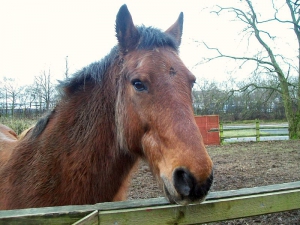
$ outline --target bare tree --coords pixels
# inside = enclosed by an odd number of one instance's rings
[[[51,102],[52,99],[55,93],[55,89],[54,86],[51,81],[51,77],[50,68],[47,74],[45,70],[40,73],[40,75],[35,77],[35,91],[34,96],[36,100],[37,103],[37,101],[39,102],[40,110],[42,110],[42,108],[46,108],[44,109],[49,110]]]
[[[279,5],[278,1],[272,0],[270,6],[273,10],[274,13],[272,18],[264,19],[262,17],[263,13],[257,12],[254,7],[251,0],[243,0],[244,5],[238,8],[234,7],[223,7],[218,5],[216,10],[214,12],[219,16],[223,13],[231,13],[235,16],[235,20],[239,21],[245,25],[243,31],[244,35],[247,39],[248,44],[256,40],[261,47],[261,51],[258,51],[256,54],[248,56],[240,56],[225,54],[218,48],[211,47],[204,43],[205,46],[209,49],[216,52],[217,55],[208,59],[209,61],[221,58],[227,58],[239,61],[241,61],[240,67],[243,67],[246,63],[253,62],[255,64],[252,75],[260,76],[269,75],[274,82],[272,82],[267,85],[260,85],[255,82],[250,82],[237,90],[240,91],[245,91],[251,88],[258,89],[258,88],[267,89],[271,91],[279,93],[284,104],[285,114],[289,124],[289,135],[291,139],[300,139],[300,28],[299,24],[300,16],[300,4],[299,0],[287,0]],[[293,31],[297,40],[298,46],[294,46],[294,49],[297,49],[297,59],[291,59],[286,55],[276,53],[276,36],[267,31],[267,28],[270,23],[276,23],[289,26]],[[285,8],[287,8],[290,14],[290,20],[280,19],[280,11]],[[256,2],[256,6],[265,2],[264,1]],[[295,95],[291,91],[291,90],[297,91]],[[296,75],[297,79],[293,79]]]
[[[14,79],[5,77],[4,76],[3,81],[1,87],[2,96],[4,97],[5,107],[5,115],[8,116],[9,114],[9,110],[12,117],[14,116],[14,112],[16,105],[16,101],[18,96],[22,90],[15,81]]]
[[[224,91],[223,91],[218,87],[218,83],[214,81],[210,81],[205,79],[201,79],[201,81],[197,82],[197,84],[193,90],[193,99],[194,109],[196,114],[206,115],[215,114],[219,114],[221,110],[222,111],[224,104],[225,99],[224,96]]]

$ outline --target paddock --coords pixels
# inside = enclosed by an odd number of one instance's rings
[[[293,210],[300,208],[299,175],[300,147],[300,141],[275,141],[273,142],[245,143],[230,144],[221,146],[209,146],[208,150],[215,164],[215,181],[212,191],[205,202],[199,205],[193,205],[185,207],[170,204],[162,197],[162,193],[157,185],[145,163],[141,163],[140,167],[132,181],[132,185],[129,191],[129,200],[124,202],[104,203],[94,205],[57,207],[17,210],[0,211],[0,224],[77,224],[104,224],[136,224],[133,222],[138,220],[138,224],[182,224],[205,223],[222,220],[226,222],[214,222],[214,224],[297,224],[300,220],[300,210]],[[233,220],[228,219],[241,218]],[[236,154],[239,152],[244,154]]]

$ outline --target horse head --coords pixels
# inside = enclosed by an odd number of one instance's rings
[[[148,162],[153,172],[163,185],[166,195],[170,201],[185,204],[202,201],[209,191],[213,178],[212,172],[213,164],[206,150],[199,130],[195,122],[192,105],[192,88],[196,79],[178,56],[178,48],[181,42],[183,23],[183,16],[182,12],[174,24],[164,32],[155,29],[135,26],[126,5],[120,8],[116,22],[116,31],[121,57],[121,72],[118,76],[117,87],[116,122],[120,148],[145,158]]]

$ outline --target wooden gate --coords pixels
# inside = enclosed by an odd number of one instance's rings
[[[199,128],[204,141],[204,144],[207,145],[220,145],[219,126],[219,116],[217,115],[208,115],[204,116],[195,116],[195,119],[197,124]]]

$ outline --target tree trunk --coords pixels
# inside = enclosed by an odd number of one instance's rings
[[[289,138],[292,139],[300,139],[300,115],[299,111],[294,112],[293,103],[291,100],[291,98],[289,95],[287,84],[282,84],[281,83],[282,87],[283,94],[282,94],[285,111],[285,113],[289,126]]]

